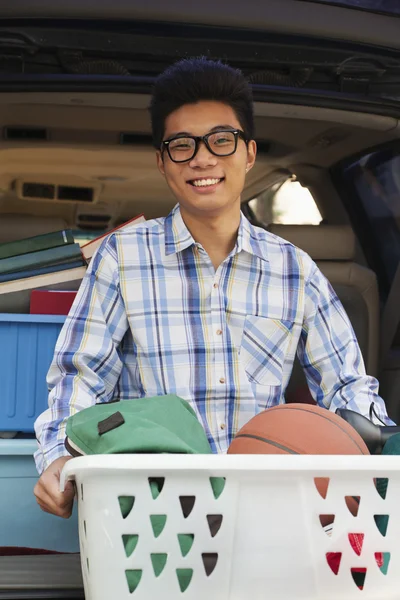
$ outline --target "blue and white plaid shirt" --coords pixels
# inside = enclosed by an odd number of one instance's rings
[[[308,255],[288,242],[254,226],[242,215],[236,246],[216,271],[204,249],[190,236],[177,205],[167,217],[149,221],[109,235],[94,256],[58,340],[53,361],[48,374],[49,408],[37,419],[35,426],[39,447],[35,457],[39,473],[57,458],[68,454],[64,447],[66,421],[70,415],[95,403],[174,393],[189,401],[203,425],[214,452],[225,452],[238,429],[261,410],[284,402],[284,395],[297,351],[313,396],[320,406],[334,410],[344,406],[368,416],[373,401],[378,416],[390,425],[383,400],[379,397],[377,380],[366,375],[360,350],[346,313],[328,282]]]

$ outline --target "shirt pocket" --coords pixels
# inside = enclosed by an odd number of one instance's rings
[[[240,358],[250,382],[266,386],[282,386],[283,371],[284,365],[291,339],[293,326],[293,322],[274,318],[253,316],[248,315],[245,320],[240,352]]]

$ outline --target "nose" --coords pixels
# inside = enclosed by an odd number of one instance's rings
[[[215,166],[217,163],[217,157],[210,152],[207,148],[204,142],[200,141],[197,153],[189,162],[189,166],[193,168],[206,168],[211,166]]]

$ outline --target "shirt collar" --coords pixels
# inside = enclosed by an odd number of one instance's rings
[[[257,230],[241,212],[241,220],[239,229],[237,243],[237,252],[244,251],[261,259],[268,262],[266,244],[261,245]]]
[[[173,254],[175,254],[196,243],[186,226],[182,218],[179,206],[177,203],[168,216],[166,217],[164,225],[165,235],[165,252],[167,256]]]
[[[165,228],[165,251],[166,255],[171,255],[180,252],[196,243],[183,221],[178,203],[166,218],[164,226]],[[236,246],[234,252],[235,254],[244,251],[261,259],[268,262],[267,254],[265,246],[262,248],[255,228],[251,224],[245,216],[241,212],[241,217]]]

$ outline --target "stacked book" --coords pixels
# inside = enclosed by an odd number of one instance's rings
[[[0,244],[0,313],[18,313],[67,314],[86,271],[87,266],[95,252],[102,242],[114,229],[82,246],[76,243],[71,230],[66,229],[24,239]],[[145,221],[144,216],[140,215],[116,228],[121,229]]]
[[[75,243],[71,230],[63,230],[7,243],[0,244],[0,283],[22,279],[84,266],[85,262],[79,244]]]
[[[86,271],[87,264],[79,244],[75,243],[71,230],[66,229],[16,241],[0,244],[0,312],[26,313],[30,311],[30,293],[32,289],[46,287],[54,289],[58,287],[73,290],[78,288]]]

